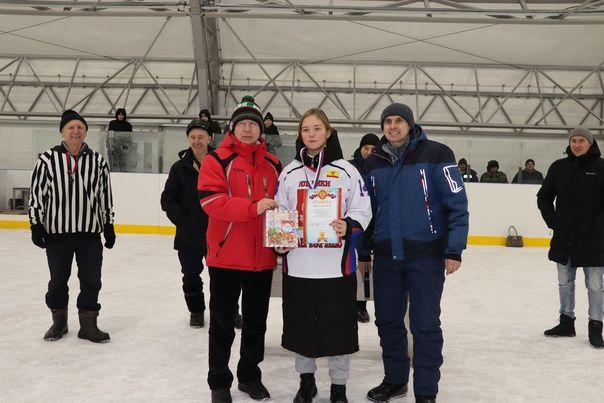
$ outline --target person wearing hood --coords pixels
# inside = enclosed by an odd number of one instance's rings
[[[356,272],[355,244],[362,239],[362,233],[371,220],[371,205],[361,175],[352,164],[344,160],[337,134],[332,128],[325,113],[319,109],[310,109],[304,113],[299,123],[295,160],[285,167],[279,178],[279,187],[276,197],[280,209],[303,211],[301,207],[313,198],[311,191],[318,190],[335,195],[340,194],[340,218],[332,220],[329,224],[341,242],[325,248],[318,240],[301,239],[296,249],[275,248],[277,252],[285,255],[283,259],[283,324],[282,347],[295,353],[295,368],[300,374],[300,387],[294,399],[297,403],[311,402],[317,393],[315,378],[316,358],[327,357],[331,381],[330,402],[346,402],[346,383],[349,373],[349,355],[359,350],[358,337],[357,313],[355,308],[356,292]]]
[[[108,342],[110,335],[97,327],[97,319],[101,306],[98,301],[101,284],[101,272],[103,256],[103,247],[100,234],[104,235],[105,247],[110,249],[114,246],[116,238],[113,224],[114,216],[109,167],[104,158],[85,143],[88,127],[86,120],[74,110],[67,110],[62,114],[59,128],[63,142],[40,155],[32,172],[30,197],[28,209],[32,241],[36,246],[45,249],[50,273],[46,303],[52,314],[53,323],[44,336],[44,340],[56,341],[68,332],[68,283],[71,273],[73,258],[75,254],[80,284],[80,292],[77,299],[77,304],[80,327],[77,337],[97,343]]]
[[[127,116],[125,108],[118,108],[116,111],[114,120],[110,121],[108,131],[112,131],[117,132],[119,131],[124,132],[132,132],[132,126],[127,120]]]
[[[210,134],[214,135],[215,134],[221,134],[221,130],[220,126],[216,121],[212,119],[210,112],[208,109],[202,109],[199,114],[199,119],[202,120],[209,122]]]
[[[200,328],[205,325],[204,314],[206,307],[201,276],[204,267],[202,262],[206,254],[206,241],[205,236],[208,224],[208,216],[200,206],[197,189],[197,183],[201,164],[207,153],[214,150],[209,144],[212,139],[207,120],[194,119],[187,125],[186,132],[190,147],[178,153],[179,159],[172,166],[161,197],[161,206],[170,220],[176,227],[176,233],[174,241],[174,247],[178,252],[178,257],[181,265],[182,279],[182,287],[186,304],[190,314],[189,323],[191,327]]]
[[[602,333],[604,313],[604,181],[604,163],[597,143],[590,131],[582,127],[577,127],[569,134],[569,145],[566,149],[567,157],[557,160],[550,166],[537,196],[537,205],[546,224],[553,232],[548,256],[557,266],[560,308],[559,324],[543,333],[547,337],[576,337],[575,325],[575,281],[577,268],[582,266],[585,277],[585,284],[588,291],[588,335],[590,346],[599,349],[604,348]]]
[[[277,149],[282,146],[281,140],[279,137],[279,132],[278,128],[274,124],[274,120],[273,115],[269,112],[267,112],[264,118],[264,126],[263,131],[264,137],[267,141],[269,152],[276,153]]]
[[[445,145],[428,139],[421,126],[415,124],[412,110],[407,105],[395,103],[386,107],[381,114],[381,126],[384,134],[374,153],[369,156],[365,164],[374,217],[372,229],[374,260],[374,296],[377,328],[383,353],[385,375],[381,384],[367,392],[367,398],[374,402],[387,402],[407,394],[410,371],[410,360],[408,356],[408,333],[404,323],[405,313],[409,309],[410,327],[413,337],[413,387],[416,403],[436,402],[442,357],[443,340],[440,319],[440,303],[446,275],[454,273],[460,268],[462,251],[466,248],[468,229],[468,202],[463,181],[452,150]]]
[[[367,299],[369,298],[371,279],[370,280],[371,266],[371,260],[370,239],[364,237],[362,241],[357,243],[358,264],[357,277],[358,286],[357,295],[357,320],[362,323],[368,323],[370,320],[370,316],[367,310]],[[348,161],[359,171],[365,181],[367,178],[364,163],[368,156],[374,152],[376,147],[379,142],[379,137],[372,133],[366,133],[361,139],[358,147],[353,154],[353,159]],[[360,284],[364,285],[361,288]]]
[[[230,129],[217,149],[209,153],[201,166],[197,187],[201,206],[209,217],[206,238],[207,249],[206,262],[209,270],[210,284],[209,368],[207,377],[213,403],[232,402],[230,390],[233,380],[233,375],[228,366],[235,333],[234,322],[239,296],[242,291],[241,304],[243,323],[239,361],[237,367],[238,389],[256,400],[270,399],[270,394],[262,382],[262,375],[259,365],[264,360],[264,344],[273,270],[276,266],[276,255],[272,249],[263,247],[263,227],[265,211],[278,207],[274,197],[281,168],[279,160],[267,151],[265,141],[261,137],[263,122],[261,111],[252,96],[245,96],[234,110],[230,120]]]

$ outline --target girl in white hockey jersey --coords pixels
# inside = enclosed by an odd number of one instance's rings
[[[284,168],[280,176],[276,198],[280,209],[299,211],[300,226],[308,219],[304,205],[316,197],[329,197],[340,202],[339,218],[328,223],[335,234],[305,232],[296,249],[275,249],[283,255],[283,327],[282,346],[295,353],[295,368],[301,375],[300,387],[293,402],[311,402],[317,393],[314,375],[316,368],[315,358],[327,357],[331,381],[330,402],[346,402],[346,382],[349,370],[349,355],[359,350],[358,343],[356,303],[356,265],[355,242],[362,240],[360,236],[371,220],[371,204],[362,179],[356,168],[344,159],[337,136],[324,112],[319,109],[311,109],[302,116],[298,130],[296,159]]]

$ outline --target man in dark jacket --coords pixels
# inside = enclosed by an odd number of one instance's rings
[[[535,168],[535,161],[532,159],[527,159],[525,163],[525,168],[517,173],[513,178],[511,183],[524,184],[542,184],[543,180],[543,176],[541,172],[537,171]]]
[[[569,145],[566,150],[567,157],[556,161],[551,165],[537,195],[538,207],[547,226],[553,230],[548,258],[557,263],[560,304],[560,321],[558,325],[543,332],[548,337],[572,337],[576,335],[574,324],[575,318],[575,280],[577,267],[582,267],[585,275],[585,283],[588,290],[589,314],[588,330],[590,345],[595,348],[604,348],[602,333],[603,324],[604,294],[603,276],[604,272],[604,162],[597,144],[590,131],[579,126],[570,133]]]
[[[358,254],[357,275],[357,284],[359,284],[357,294],[357,320],[362,323],[369,323],[370,317],[366,307],[370,291],[370,274],[372,261],[370,247],[370,239],[364,235],[363,240],[357,243],[356,249]],[[361,138],[358,149],[357,147],[353,155],[353,159],[348,161],[355,166],[366,182],[367,179],[367,172],[364,166],[365,161],[374,151],[379,142],[379,137],[372,133],[368,133]]]
[[[381,125],[384,135],[374,153],[369,156],[365,164],[368,174],[368,188],[374,214],[373,224],[374,280],[376,319],[384,364],[385,375],[381,384],[367,392],[367,399],[376,402],[386,402],[407,394],[410,365],[408,354],[407,331],[403,321],[408,305],[410,310],[410,325],[414,342],[414,390],[416,402],[435,402],[443,359],[442,353],[443,339],[440,324],[440,302],[446,274],[453,274],[461,265],[461,255],[466,246],[468,227],[468,204],[465,189],[452,149],[443,144],[428,140],[421,126],[414,123],[413,113],[408,106],[396,103],[385,108],[381,116]]]
[[[178,256],[181,266],[183,289],[185,299],[190,315],[190,327],[204,327],[204,312],[206,308],[201,274],[204,267],[202,261],[206,254],[206,242],[205,238],[208,222],[208,216],[200,206],[197,189],[198,174],[202,160],[208,152],[214,149],[208,145],[212,139],[208,122],[198,119],[194,119],[188,125],[186,131],[191,148],[179,152],[179,160],[173,164],[161,196],[161,205],[171,222],[176,225],[176,235],[174,241],[174,249],[178,250]]]
[[[505,173],[499,171],[499,166],[498,161],[494,160],[490,160],[487,165],[487,171],[482,174],[480,178],[480,183],[507,183],[508,181],[507,177]]]
[[[466,182],[478,182],[478,177],[476,171],[472,169],[471,168],[468,164],[466,159],[465,158],[461,158],[458,162],[458,167],[462,176],[463,181]]]

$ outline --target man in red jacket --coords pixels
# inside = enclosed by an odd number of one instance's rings
[[[270,398],[270,394],[262,383],[259,364],[264,359],[264,341],[273,270],[276,265],[276,256],[271,248],[262,247],[264,211],[278,207],[273,199],[281,166],[279,159],[267,152],[265,142],[261,137],[263,122],[261,111],[252,96],[245,96],[234,110],[230,122],[230,128],[219,147],[205,158],[200,171],[198,184],[201,206],[209,216],[208,229],[206,235],[207,248],[206,261],[209,268],[210,282],[210,310],[208,383],[212,393],[212,403],[232,402],[230,391],[233,375],[228,366],[232,344],[235,336],[234,319],[240,290],[242,290],[242,315],[245,319],[243,323],[240,357],[237,368],[238,388],[255,400],[265,400]]]

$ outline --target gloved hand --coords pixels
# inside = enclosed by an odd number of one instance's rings
[[[105,240],[104,246],[109,249],[113,247],[115,243],[116,237],[113,224],[105,224],[103,232]]]
[[[31,226],[31,234],[32,242],[37,246],[44,249],[47,245],[48,234],[42,224],[36,224]]]

